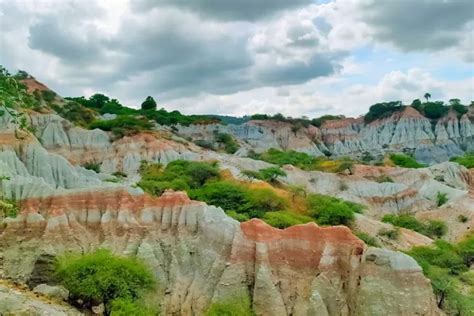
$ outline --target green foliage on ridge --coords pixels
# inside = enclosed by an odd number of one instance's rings
[[[474,168],[474,152],[468,152],[470,153],[466,153],[462,156],[459,156],[451,158],[450,161],[456,162],[464,166],[469,169],[472,168]]]
[[[406,228],[415,231],[432,238],[437,238],[441,237],[447,233],[447,227],[444,222],[435,220],[431,220],[426,223],[421,222],[414,217],[409,215],[385,215],[382,219],[383,222],[389,223],[395,226]]]
[[[417,162],[414,158],[404,154],[399,153],[397,154],[391,154],[390,156],[390,160],[396,165],[405,168],[423,168],[427,166],[425,165]]]

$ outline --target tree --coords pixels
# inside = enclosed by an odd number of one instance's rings
[[[84,306],[92,306],[103,303],[109,311],[110,305],[115,299],[126,298],[133,300],[137,299],[150,290],[155,288],[156,283],[153,275],[144,264],[133,258],[122,257],[113,255],[109,250],[99,249],[94,252],[83,255],[70,254],[59,257],[55,269],[55,275],[62,285],[68,289],[73,300],[82,300]]]
[[[426,99],[427,103],[431,97],[431,94],[427,92],[427,93],[424,94],[424,98]]]
[[[144,110],[155,110],[157,109],[157,105],[153,97],[150,96],[149,95],[141,105],[141,109]]]
[[[278,177],[280,176],[284,177],[287,175],[284,171],[277,167],[270,167],[268,168],[267,168],[259,170],[260,173],[263,179],[264,180],[270,182],[275,182],[277,178]]]
[[[103,107],[107,101],[108,102],[110,100],[109,97],[99,93],[96,93],[89,98],[89,103],[91,107],[99,109]]]

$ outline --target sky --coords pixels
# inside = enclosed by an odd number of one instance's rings
[[[189,114],[221,114],[238,116],[257,113],[282,114],[293,117],[306,116],[312,118],[325,114],[362,115],[375,102],[400,100],[407,104],[429,92],[435,100],[458,98],[468,105],[474,98],[474,0],[342,0],[328,1],[306,0],[145,0],[0,0],[0,63],[12,72],[25,70],[62,96],[75,96],[102,93],[120,100],[122,104],[138,108],[147,95],[153,96],[160,107]]]

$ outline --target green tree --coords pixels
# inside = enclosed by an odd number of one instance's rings
[[[144,110],[155,110],[157,109],[157,105],[153,97],[150,96],[149,95],[141,105],[141,109]]]
[[[82,255],[69,254],[58,258],[55,269],[55,276],[59,282],[69,290],[71,298],[75,300],[82,300],[84,306],[92,306],[104,303],[108,311],[110,309],[110,305],[114,300],[123,298],[124,299],[136,300],[148,291],[155,289],[155,280],[152,274],[144,264],[133,258],[122,257],[113,255],[110,251],[104,249],[100,249],[88,254]]]
[[[286,172],[277,167],[270,167],[268,168],[267,168],[259,170],[259,172],[264,180],[270,182],[275,182],[278,176],[282,176],[282,177],[286,176]]]
[[[424,98],[426,99],[427,103],[431,97],[431,94],[427,92],[427,93],[424,94]]]

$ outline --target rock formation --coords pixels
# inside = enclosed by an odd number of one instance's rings
[[[344,226],[322,228],[313,223],[281,230],[271,227],[259,220],[240,223],[226,216],[222,210],[196,201],[191,201],[183,192],[167,192],[158,198],[129,192],[123,188],[98,191],[83,191],[29,199],[22,202],[23,212],[15,219],[9,219],[0,237],[0,252],[3,256],[1,269],[4,276],[25,282],[38,272],[38,260],[67,250],[87,252],[100,247],[110,248],[116,253],[141,257],[152,268],[161,285],[156,297],[162,298],[162,314],[200,315],[214,302],[226,301],[238,297],[249,297],[257,315],[378,315],[381,311],[394,315],[420,314],[437,316],[438,312],[429,283],[423,276],[420,268],[413,259],[403,254],[386,250],[369,249]]]

